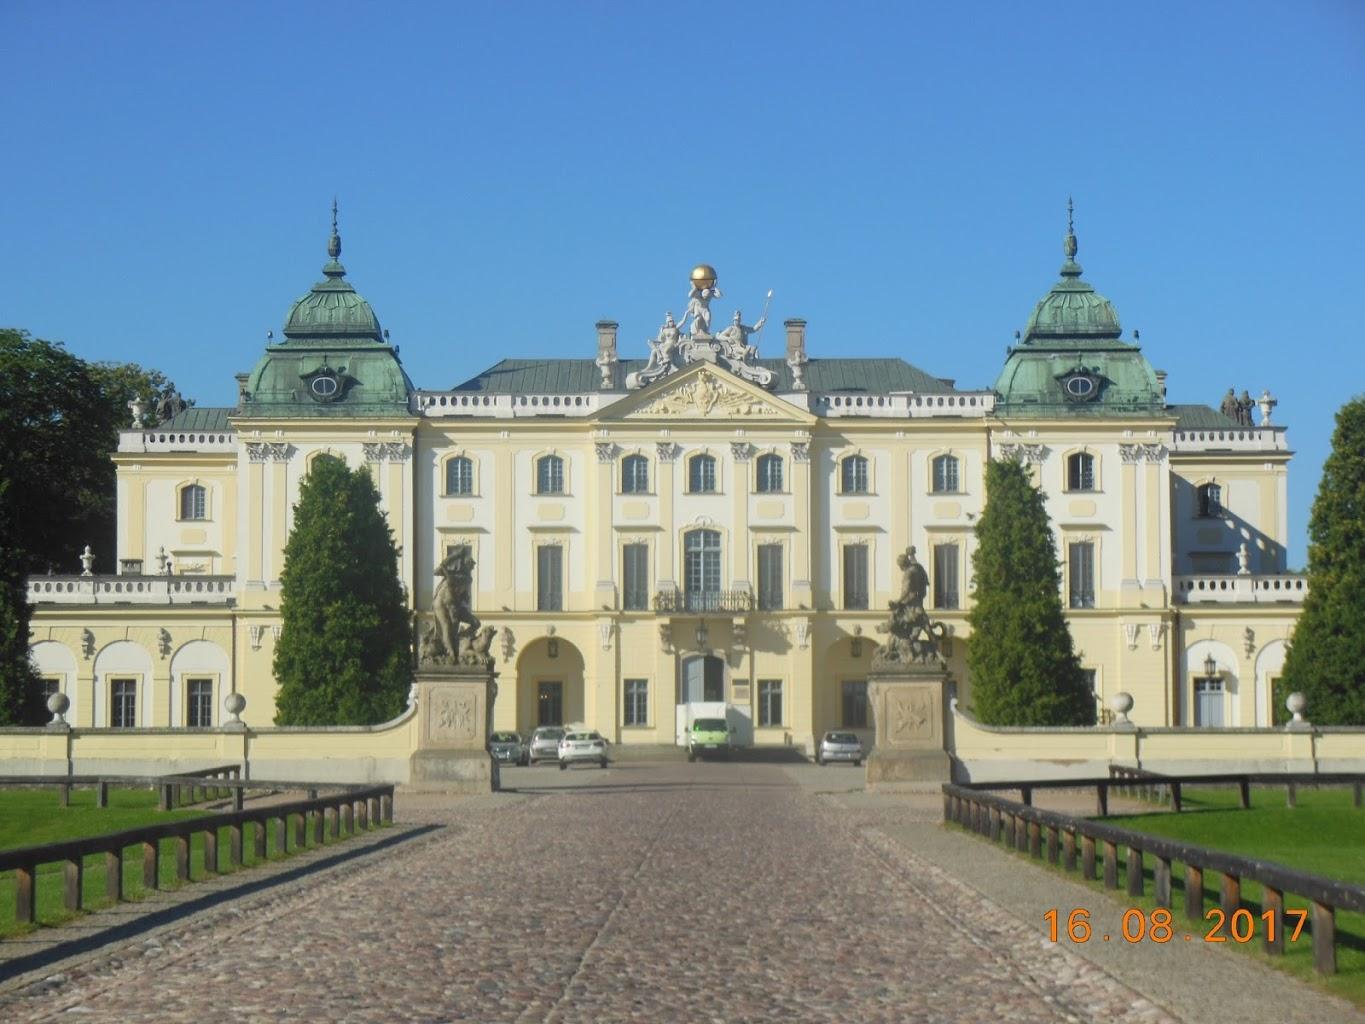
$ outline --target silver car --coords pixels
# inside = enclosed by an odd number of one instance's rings
[[[519,734],[515,732],[504,731],[492,733],[489,742],[489,750],[497,762],[511,764],[524,765],[528,764],[528,751]]]
[[[564,770],[572,763],[584,762],[595,763],[604,769],[608,766],[608,762],[605,739],[597,732],[580,732],[576,731],[567,733],[560,742],[558,748],[559,769]]]
[[[528,763],[533,765],[540,761],[558,761],[558,751],[560,740],[564,737],[566,730],[561,727],[539,727],[532,733],[528,747]]]
[[[860,765],[865,755],[861,741],[855,733],[842,731],[832,731],[824,733],[816,753],[816,763],[821,765],[833,761],[851,761],[855,766]]]

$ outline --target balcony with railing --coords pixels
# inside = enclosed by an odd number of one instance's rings
[[[36,576],[28,578],[27,597],[31,605],[189,605],[204,604],[228,606],[236,603],[236,577],[227,575],[143,576]]]
[[[676,613],[747,612],[753,610],[754,600],[752,592],[747,589],[688,591],[677,588],[668,588],[656,592],[652,602],[655,611],[662,613]]]
[[[1266,604],[1279,603],[1302,604],[1309,588],[1306,575],[1285,573],[1252,575],[1216,574],[1178,575],[1173,578],[1175,602],[1179,604],[1225,603]]]

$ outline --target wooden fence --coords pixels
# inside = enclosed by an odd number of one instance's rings
[[[1185,915],[1192,920],[1204,920],[1204,874],[1211,871],[1221,876],[1219,905],[1229,923],[1241,905],[1241,881],[1245,878],[1261,884],[1264,891],[1262,908],[1270,917],[1264,945],[1273,956],[1284,953],[1284,894],[1289,891],[1311,903],[1311,933],[1314,967],[1321,973],[1336,973],[1336,909],[1365,912],[1365,887],[1302,872],[1276,863],[1252,859],[1031,806],[1033,790],[1044,788],[1096,788],[1098,813],[1107,814],[1109,789],[1142,782],[1170,787],[1173,808],[1179,810],[1182,785],[1238,784],[1244,808],[1250,806],[1250,784],[1268,782],[1290,785],[1354,784],[1358,807],[1364,775],[1253,775],[1137,777],[943,786],[944,819],[1039,859],[1045,851],[1048,862],[1075,872],[1079,856],[1081,874],[1088,880],[1097,879],[1097,848],[1102,859],[1103,883],[1108,890],[1118,888],[1117,849],[1126,846],[1126,883],[1128,895],[1144,896],[1144,855],[1154,858],[1154,898],[1159,907],[1171,909],[1171,864],[1184,864]],[[1021,800],[1015,802],[986,789],[1020,790]]]

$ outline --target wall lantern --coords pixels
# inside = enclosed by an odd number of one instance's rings
[[[557,658],[559,655],[559,640],[555,637],[550,637],[547,643],[548,656],[551,658]]]
[[[1219,667],[1215,658],[1210,654],[1205,657],[1203,665],[1205,672],[1206,678],[1217,678],[1219,674]]]
[[[709,636],[706,624],[704,619],[699,621],[695,635],[697,647],[700,650],[707,649]]]
[[[854,631],[854,635],[851,641],[851,654],[853,658],[860,658],[862,655],[862,638],[861,636],[862,630],[861,626],[855,626]]]

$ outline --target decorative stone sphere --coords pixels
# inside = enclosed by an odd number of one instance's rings
[[[49,711],[56,717],[61,717],[66,713],[70,706],[70,699],[66,694],[59,692],[51,694],[47,699],[46,704]]]
[[[1303,712],[1307,709],[1307,700],[1305,695],[1301,692],[1296,691],[1289,694],[1286,700],[1286,707],[1293,715],[1296,720],[1301,720]]]
[[[698,289],[710,288],[714,286],[718,276],[714,267],[706,264],[700,264],[693,268],[690,274],[691,284]]]
[[[244,696],[237,692],[232,692],[227,695],[224,700],[224,706],[229,713],[234,717],[238,717],[246,705],[246,700]]]
[[[1128,713],[1134,705],[1134,699],[1128,692],[1119,692],[1109,699],[1109,707],[1121,718],[1126,718]]]

